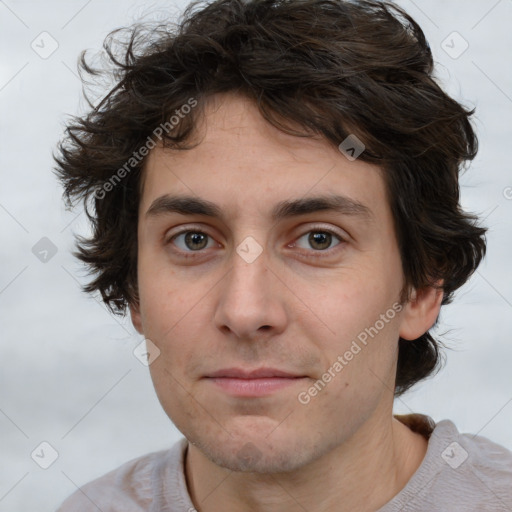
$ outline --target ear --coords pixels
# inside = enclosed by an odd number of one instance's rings
[[[133,325],[139,334],[144,334],[143,331],[141,316],[140,311],[140,304],[136,303],[138,304],[130,304],[129,308],[132,322]]]
[[[400,337],[407,340],[414,340],[420,337],[432,327],[438,317],[443,297],[443,289],[432,287],[425,288],[413,291],[413,295],[409,302],[405,305],[399,332]],[[442,285],[442,281],[438,281],[435,285]]]

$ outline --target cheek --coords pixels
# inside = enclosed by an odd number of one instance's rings
[[[311,291],[304,298],[304,303],[313,305],[311,310],[295,318],[301,332],[314,345],[321,356],[323,369],[335,375],[324,398],[330,393],[341,393],[336,402],[344,396],[362,395],[364,389],[371,395],[373,390],[382,389],[382,380],[388,381],[395,363],[398,339],[400,306],[396,300],[399,288],[384,272],[370,273],[375,266],[365,268],[357,268],[343,269],[343,273],[338,274],[337,279],[316,288],[303,287]],[[326,380],[331,378],[329,374],[324,374]]]
[[[207,336],[207,330],[211,325],[211,314],[208,310],[207,282],[181,277],[169,269],[161,271],[149,272],[139,279],[140,283],[140,292],[141,315],[145,336],[155,343],[160,350],[160,357],[152,366],[151,370],[163,372],[158,378],[158,382],[166,379],[165,371],[173,372],[178,377],[186,374],[188,366],[200,354],[202,359],[213,353],[213,347],[209,346],[211,338]]]
[[[343,268],[327,281],[318,281],[314,287],[311,282],[300,284],[301,291],[299,296],[302,304],[300,313],[295,316],[295,320],[307,331],[316,328],[330,337],[334,337],[340,341],[346,341],[357,335],[361,330],[374,324],[376,320],[392,306],[395,293],[394,288],[384,281],[379,281],[374,274],[371,267]]]
[[[138,280],[142,319],[146,332],[155,331],[160,334],[186,315],[187,306],[191,299],[190,296],[193,292],[193,283],[180,282],[171,266],[161,261],[163,257],[157,257],[149,251],[142,251],[138,264]]]

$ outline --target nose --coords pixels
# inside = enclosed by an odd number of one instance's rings
[[[287,322],[287,315],[284,301],[285,301],[286,288],[269,266],[268,261],[264,251],[255,261],[247,262],[234,251],[232,267],[220,284],[220,294],[214,316],[214,320],[217,328],[242,340],[254,340],[263,336],[268,337],[283,332]]]

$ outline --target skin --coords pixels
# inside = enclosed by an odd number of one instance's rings
[[[390,210],[380,169],[361,160],[349,161],[338,149],[321,138],[298,138],[279,131],[262,119],[255,105],[240,95],[224,94],[211,97],[199,128],[201,144],[186,152],[155,147],[146,161],[138,227],[138,279],[140,302],[130,306],[133,326],[161,351],[149,368],[157,394],[168,416],[189,441],[185,467],[187,485],[196,509],[201,512],[373,511],[384,505],[403,488],[424,457],[428,442],[392,417],[398,337],[413,340],[431,328],[439,312],[442,294],[431,288],[415,291],[412,298],[325,387],[305,405],[296,397],[311,387],[349,349],[353,340],[397,303],[404,278]],[[227,367],[259,368],[265,365],[305,376],[287,387],[261,397],[230,396],[204,376]],[[372,219],[330,211],[319,211],[275,221],[269,215],[279,201],[340,193],[368,206]],[[223,220],[202,215],[168,212],[146,215],[153,201],[165,193],[191,195],[216,203],[224,214]],[[263,248],[261,254],[250,264],[235,250],[249,235]],[[172,238],[182,228],[209,235],[199,250],[182,236]],[[323,249],[307,236],[327,230],[335,233]]]

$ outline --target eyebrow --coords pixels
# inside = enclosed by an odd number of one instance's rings
[[[359,217],[369,221],[374,221],[374,215],[370,208],[358,201],[342,195],[325,195],[321,196],[282,201],[276,204],[272,211],[271,218],[276,221],[322,211],[330,211],[349,216]],[[176,196],[165,194],[155,199],[151,204],[145,215],[147,217],[156,217],[164,214],[175,213],[186,215],[204,215],[225,221],[225,217],[220,207],[212,202],[192,196]]]

